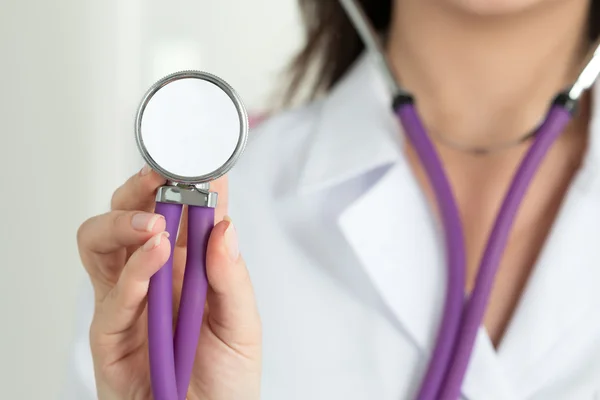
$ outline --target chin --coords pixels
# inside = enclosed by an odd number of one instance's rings
[[[508,15],[521,12],[558,1],[567,1],[565,0],[436,0],[445,3],[460,12],[473,15],[488,16],[499,16]]]

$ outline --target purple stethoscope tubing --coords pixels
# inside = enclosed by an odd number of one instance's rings
[[[459,329],[461,315],[464,303],[465,263],[465,250],[463,230],[457,205],[444,169],[435,149],[416,111],[411,98],[407,96],[399,96],[394,103],[394,110],[396,115],[404,128],[405,134],[413,146],[424,168],[434,192],[441,216],[444,233],[447,263],[447,278],[446,293],[442,319],[437,336],[436,345],[417,399],[435,399],[437,391],[443,381],[446,368],[452,355],[453,348]]]
[[[497,270],[503,254],[516,214],[533,178],[548,151],[570,121],[572,116],[573,105],[566,106],[556,102],[551,108],[544,122],[539,128],[530,147],[520,165],[515,175],[497,216],[486,246],[477,274],[475,286],[466,306],[453,357],[449,365],[444,384],[439,393],[439,399],[454,399],[458,398],[476,338],[485,313]]]
[[[453,400],[458,398],[479,328],[483,319],[497,270],[518,209],[531,181],[549,149],[571,119],[574,104],[565,93],[557,97],[544,122],[536,132],[533,143],[520,165],[505,198],[488,241],[477,275],[475,287],[463,310],[464,298],[465,264],[464,243],[461,222],[452,192],[440,161],[415,109],[412,98],[403,93],[397,97],[394,103],[394,110],[403,127],[406,135],[415,149],[433,188],[438,206],[441,212],[445,235],[448,272],[446,299],[435,347],[417,397],[418,400],[435,399],[446,399]]]
[[[151,278],[148,296],[148,335],[151,382],[154,398],[158,400],[185,400],[192,372],[203,316],[208,284],[206,274],[206,250],[210,233],[214,224],[214,207],[188,206],[188,246],[179,313],[173,339],[173,255],[183,207],[181,204],[157,202],[155,212],[165,217],[171,248],[171,254],[166,264]]]

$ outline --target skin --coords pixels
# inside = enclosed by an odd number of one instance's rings
[[[426,126],[433,136],[471,145],[488,145],[510,141],[532,130],[544,115],[553,97],[573,80],[579,68],[582,56],[588,45],[586,36],[587,0],[399,0],[395,4],[388,52],[400,81],[416,96],[417,106]],[[532,183],[519,212],[494,285],[484,323],[493,344],[499,345],[535,262],[558,212],[566,191],[581,163],[586,148],[589,99],[585,97],[581,112],[550,151]],[[478,269],[478,264],[496,215],[514,172],[529,146],[529,142],[498,153],[479,156],[452,149],[438,142],[437,147],[455,193],[464,225],[467,255],[467,293],[472,290]],[[412,148],[408,145],[406,152],[417,178],[433,206],[434,199],[421,166]]]
[[[418,99],[418,108],[430,133],[464,143],[484,145],[513,139],[532,129],[540,119],[554,95],[572,79],[585,45],[584,34],[587,2],[581,0],[397,0],[394,5],[388,52],[400,80]],[[170,249],[168,241],[163,239],[158,246],[147,252],[140,247],[156,238],[165,228],[164,220],[158,219],[150,231],[135,230],[130,223],[135,214],[152,212],[154,191],[165,182],[154,173],[134,175],[115,192],[110,213],[91,218],[79,228],[78,241],[81,258],[94,286],[96,305],[90,336],[99,400],[151,399],[147,354],[146,309],[145,298],[150,277],[166,262]],[[210,287],[207,310],[188,399],[235,400],[259,400],[261,331],[252,288],[243,260],[232,248],[234,227],[225,219],[227,182],[223,179],[215,183],[221,203],[208,248],[207,269]],[[493,291],[484,323],[493,342],[498,345],[570,183],[580,164],[585,151],[588,110],[585,101],[583,110],[550,152],[533,182],[517,218]],[[472,289],[484,243],[513,171],[529,145],[525,144],[494,155],[476,156],[437,145],[454,190],[465,226],[468,261],[467,292]],[[179,298],[186,242],[184,235],[175,249],[175,298]],[[433,205],[431,192],[413,149],[407,146],[406,153],[416,176]]]
[[[169,242],[162,234],[165,228],[165,219],[156,217],[152,229],[145,222],[142,229],[134,229],[131,222],[136,214],[153,218],[154,194],[157,188],[165,183],[156,173],[134,175],[113,194],[111,212],[91,218],[83,223],[78,232],[78,242],[81,258],[93,284],[95,295],[95,309],[90,331],[90,340],[99,400],[152,400],[150,384],[147,339],[146,296],[150,278],[167,260],[171,250]],[[210,286],[207,299],[207,307],[200,337],[192,379],[186,399],[237,400],[258,400],[260,389],[261,355],[261,326],[247,269],[236,247],[235,229],[230,219],[223,220],[227,203],[227,183],[225,177],[212,185],[219,193],[220,206],[216,213],[216,224],[210,237],[207,256],[207,274]],[[174,253],[174,296],[176,301],[180,296],[186,250],[186,236],[180,234]],[[144,250],[145,243],[150,243],[151,250]],[[160,243],[154,248],[156,238],[161,238]]]

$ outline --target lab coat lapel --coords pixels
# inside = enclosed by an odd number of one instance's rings
[[[305,196],[326,193],[328,199],[336,196],[335,191],[345,183],[361,181],[361,177],[372,175],[372,181],[367,184],[354,183],[365,188],[362,193],[358,193],[336,212],[334,223],[338,225],[342,237],[349,245],[365,275],[389,310],[394,323],[420,348],[426,348],[433,338],[435,319],[443,294],[443,259],[440,252],[430,250],[441,248],[427,203],[401,154],[402,135],[399,126],[390,109],[390,98],[380,77],[368,57],[363,57],[323,103],[321,118],[317,125],[300,184],[300,193]]]
[[[568,364],[569,348],[574,351],[577,340],[594,340],[593,336],[584,334],[598,328],[597,310],[600,305],[600,292],[597,287],[600,280],[600,180],[597,172],[600,153],[598,136],[600,131],[598,88],[593,90],[595,109],[590,128],[590,135],[587,154],[582,167],[572,184],[520,302],[499,348],[499,358],[514,382],[520,398],[525,398],[549,382],[561,376],[561,368]]]
[[[600,247],[597,242],[600,237],[600,208],[598,202],[599,196],[594,199],[582,192],[582,188],[574,187],[556,224],[532,276],[499,349],[499,355],[503,364],[509,372],[519,391],[523,396],[530,394],[547,382],[550,376],[560,376],[559,371],[565,360],[552,360],[552,354],[556,348],[576,339],[574,332],[591,328],[585,325],[598,318],[597,313],[600,297],[598,286],[600,279]]]
[[[401,153],[401,128],[389,108],[389,96],[382,81],[367,58],[363,58],[325,100],[299,184],[300,195],[312,197],[313,201],[325,193],[328,199],[336,199],[336,188],[349,184],[362,189],[334,213],[339,231],[357,260],[364,278],[359,285],[373,288],[380,297],[379,311],[409,340],[423,353],[423,362],[418,366],[423,372],[435,341],[444,298],[446,274],[442,237],[426,199]],[[512,393],[486,334],[482,332],[478,339],[468,375],[463,388],[463,396],[470,400],[513,400]],[[359,293],[355,286],[351,291]]]
[[[339,219],[339,226],[365,269],[371,281],[378,289],[383,299],[406,332],[419,348],[428,349],[434,337],[434,326],[440,313],[440,305],[443,299],[444,287],[443,276],[444,276],[442,252],[430,250],[441,248],[437,242],[436,230],[425,204],[425,200],[417,185],[412,180],[412,176],[407,165],[400,162],[393,167],[366,193],[346,209]]]
[[[393,167],[366,193],[347,208],[339,218],[339,226],[361,262],[371,282],[377,289],[403,332],[422,352],[424,361],[430,357],[435,342],[444,299],[446,273],[442,239],[422,193],[407,165],[400,162]],[[470,400],[515,400],[513,390],[502,367],[498,362],[496,352],[485,331],[481,328],[462,390],[463,397]],[[419,367],[424,368],[425,362]]]
[[[499,362],[496,351],[489,337],[485,328],[481,327],[478,332],[476,342],[462,386],[462,391],[463,397],[469,400],[513,400],[518,399],[515,393],[513,385],[503,366]]]

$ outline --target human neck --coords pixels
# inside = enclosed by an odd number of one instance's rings
[[[587,48],[587,2],[570,0],[546,1],[543,5],[509,15],[495,16],[468,15],[439,1],[427,0],[395,0],[392,26],[388,40],[388,53],[394,68],[404,87],[416,96],[418,108],[430,132],[451,141],[483,146],[506,142],[520,137],[536,126],[544,115],[552,98],[572,80],[580,65],[582,55]]]

